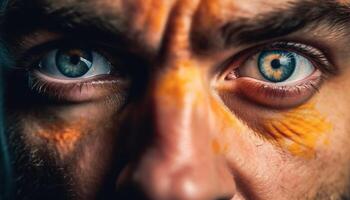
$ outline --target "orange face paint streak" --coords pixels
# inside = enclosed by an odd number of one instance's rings
[[[213,118],[212,122],[218,122],[221,124],[215,124],[211,125],[216,129],[212,131],[220,134],[217,137],[212,140],[212,151],[216,154],[225,154],[229,152],[230,148],[229,140],[230,141],[233,134],[232,135],[232,131],[238,133],[242,132],[242,125],[238,120],[225,106],[220,103],[220,101],[219,97],[215,98],[216,97],[212,97],[210,101]]]
[[[225,141],[228,141],[223,139],[224,138],[216,138],[211,141],[211,144],[212,152],[217,155],[221,154],[225,154],[228,153],[229,149],[229,144]]]
[[[232,130],[232,126],[236,126],[237,123],[230,113],[230,112],[224,109],[225,107],[218,102],[219,100],[213,97],[212,98],[205,95],[205,91],[202,74],[196,64],[189,60],[182,60],[175,63],[176,66],[172,66],[168,70],[157,84],[159,87],[156,91],[156,96],[160,97],[163,103],[173,108],[182,109],[185,107],[191,107],[196,110],[197,114],[205,118],[206,123],[214,123],[207,126],[215,129],[208,132],[217,133],[221,133],[209,142],[214,154],[223,154],[228,151],[229,148],[228,139],[224,137],[226,134],[228,129]],[[219,120],[220,124],[216,124]]]
[[[206,0],[202,1],[198,10],[200,18],[205,19],[207,20],[201,20],[201,26],[206,29],[211,27],[220,21],[219,18],[222,17],[222,13],[221,13],[223,9],[221,4],[220,1],[219,1]]]
[[[180,106],[187,103],[181,101],[186,101],[187,98],[194,98],[198,101],[204,99],[203,94],[199,92],[202,85],[201,79],[201,75],[200,71],[192,61],[187,60],[183,60],[175,63],[176,66],[169,68],[170,71],[165,74],[159,84],[161,87],[156,91],[160,94],[157,95],[165,98],[169,98],[169,102],[176,103]]]
[[[219,141],[217,139],[213,139],[211,144],[213,152],[216,154],[221,154],[222,152],[222,148]]]
[[[83,120],[79,120],[79,121],[67,124],[64,123],[60,124],[54,124],[47,126],[49,127],[42,128],[37,132],[37,136],[39,137],[46,142],[54,146],[59,154],[61,158],[70,153],[74,148],[77,142],[82,136],[84,133],[84,128],[86,124]]]
[[[325,134],[331,130],[332,126],[326,119],[315,107],[315,103],[311,102],[292,110],[285,113],[280,117],[274,118],[270,118],[265,120],[263,126],[263,131],[268,138],[272,140],[277,142],[277,144],[285,148],[294,155],[305,157],[313,157],[315,153],[315,149],[318,144],[325,144],[327,141]]]
[[[156,0],[152,0],[150,3],[150,8],[148,11],[146,19],[145,28],[148,29],[148,34],[149,34],[148,38],[151,38],[156,33],[160,34],[163,33],[167,19],[167,14],[169,9],[167,3],[162,1]]]

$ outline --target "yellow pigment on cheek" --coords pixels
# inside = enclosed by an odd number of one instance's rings
[[[233,131],[237,133],[243,132],[242,131],[242,125],[234,115],[225,107],[221,104],[219,100],[213,97],[210,100],[211,109],[213,116],[213,121],[220,124],[215,124],[212,126],[216,129],[212,131],[219,134],[213,140],[212,138],[211,144],[212,150],[214,154],[224,154],[228,153],[230,149],[230,145],[229,141],[233,140],[232,139],[232,133]]]
[[[315,152],[316,145],[321,144],[325,144],[327,141],[325,134],[331,130],[332,126],[326,119],[315,107],[315,103],[311,102],[296,108],[283,114],[279,117],[275,118],[269,118],[264,121],[263,126],[263,131],[267,137],[277,142],[281,146],[287,149],[294,155],[305,157],[310,157],[314,156]]]
[[[85,128],[86,122],[85,124],[82,120],[80,121],[67,124],[63,123],[64,124],[53,124],[47,127],[39,129],[37,132],[37,136],[44,140],[45,142],[50,144],[54,146],[58,152],[61,157],[61,158],[73,151],[76,145],[77,141],[79,141],[85,132]]]

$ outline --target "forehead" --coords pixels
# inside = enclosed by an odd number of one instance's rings
[[[251,0],[247,1],[235,0],[132,0],[134,1],[126,0],[87,0],[83,1],[77,0],[37,0],[37,4],[45,8],[48,12],[55,13],[55,11],[68,10],[74,10],[81,18],[88,17],[98,17],[99,21],[111,27],[118,27],[119,31],[122,29],[127,30],[127,34],[136,35],[147,41],[155,46],[161,41],[165,31],[170,24],[177,24],[174,26],[185,26],[186,23],[194,23],[196,29],[204,31],[208,29],[214,29],[221,26],[231,20],[242,18],[252,18],[256,17],[260,14],[266,13],[278,9],[283,9],[289,7],[293,2],[301,0]]]
[[[100,1],[90,0],[81,1],[79,0],[36,0],[36,2],[49,6],[54,7],[70,7],[74,6],[78,7],[82,7],[94,9],[104,9],[104,11],[114,10],[119,11],[134,12],[138,12],[149,11],[156,12],[163,11],[154,8],[165,7],[172,8],[177,5],[177,6],[186,7],[189,9],[196,9],[203,5],[208,6],[214,8],[218,8],[223,9],[222,15],[226,10],[231,9],[236,9],[240,12],[243,11],[249,13],[255,13],[261,10],[273,9],[273,7],[289,6],[286,4],[291,3],[298,1],[304,1],[302,0],[280,0],[276,1],[272,0],[251,0],[247,1],[233,0],[132,0],[134,1],[126,0],[98,0]],[[348,1],[345,0],[337,0],[344,3]]]

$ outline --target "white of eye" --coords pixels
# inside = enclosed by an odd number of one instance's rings
[[[295,57],[296,64],[294,72],[285,80],[280,82],[272,82],[268,80],[263,76],[259,70],[258,61],[259,53],[249,58],[243,65],[238,68],[238,73],[240,77],[248,77],[267,82],[277,85],[293,85],[294,83],[304,79],[311,75],[315,70],[316,69],[314,65],[306,58],[303,56],[298,54],[291,51],[290,53]]]

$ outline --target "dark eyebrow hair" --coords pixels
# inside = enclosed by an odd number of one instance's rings
[[[120,34],[127,30],[126,25],[121,20],[118,14],[104,13],[102,12],[97,15],[90,1],[83,2],[77,1],[78,2],[64,4],[60,3],[46,3],[51,1],[37,0],[29,0],[21,1],[13,0],[11,5],[8,7],[4,26],[11,34],[16,33],[20,35],[36,29],[47,29],[51,31],[68,32],[77,32],[86,31],[84,35],[88,35],[91,33],[110,33],[110,35]]]
[[[340,4],[333,0],[297,0],[294,2],[290,2],[280,8],[248,18],[239,18],[228,22],[219,28],[219,34],[220,42],[217,40],[218,36],[211,40],[208,33],[204,31],[200,31],[191,33],[191,38],[194,50],[204,50],[213,49],[219,45],[225,48],[232,46],[247,44],[252,44],[288,35],[299,30],[312,25],[325,24],[332,27],[336,27],[336,30],[345,30],[350,24],[350,7]],[[50,3],[45,4],[43,0],[26,0],[21,1],[13,0],[12,6],[9,7],[9,15],[5,21],[5,26],[13,38],[14,32],[19,33],[27,30],[30,31],[34,26],[48,28],[61,31],[84,31],[88,34],[96,31],[100,33],[109,33],[112,37],[119,36],[127,40],[130,38],[135,39],[135,35],[128,32],[128,27],[118,14],[105,13],[101,12],[97,15],[89,1],[82,3],[76,2],[69,5],[63,5],[59,4],[49,7]],[[19,26],[21,30],[18,30]]]
[[[221,34],[227,45],[233,44],[252,43],[273,39],[290,34],[308,26],[323,24],[334,27],[339,27],[339,29],[344,29],[349,24],[350,16],[350,8],[344,5],[339,4],[333,0],[323,0],[321,1],[310,0],[306,1],[290,2],[286,8],[269,12],[265,14],[261,14],[251,19],[244,18],[235,20],[224,25],[221,29]]]
[[[309,27],[311,28],[323,25],[333,31],[341,31],[350,30],[350,7],[336,2],[333,0],[324,0],[320,1],[314,0],[299,0],[295,2],[290,2],[282,8],[264,13],[262,13],[250,18],[240,18],[232,20],[221,26],[219,32],[215,32],[216,35],[211,35],[210,32],[198,31],[192,33],[191,37],[193,45],[193,50],[198,53],[205,54],[213,49],[228,48],[233,46],[248,45],[279,38]]]

